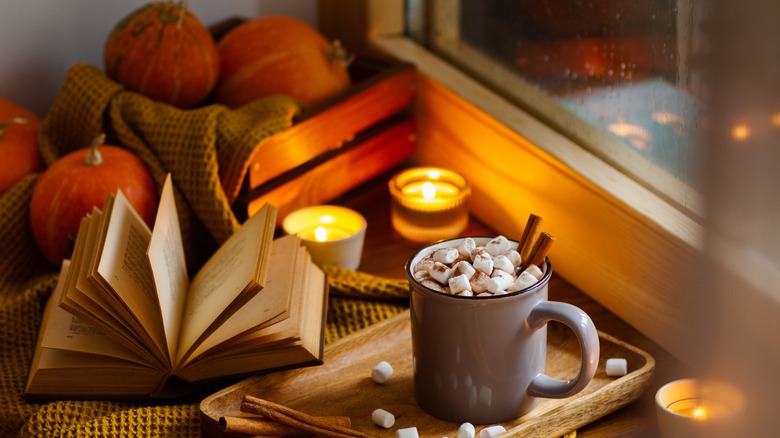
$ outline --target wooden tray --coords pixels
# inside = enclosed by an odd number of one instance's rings
[[[239,414],[239,405],[245,393],[289,406],[313,415],[349,415],[353,428],[375,437],[394,437],[396,429],[415,426],[422,437],[455,436],[459,425],[432,417],[420,409],[415,402],[411,364],[411,339],[409,310],[326,346],[324,364],[317,367],[298,369],[252,377],[209,396],[201,402],[200,409],[203,434],[211,436],[226,436],[218,426],[219,416]],[[637,399],[648,388],[654,369],[654,359],[647,353],[606,334],[599,333],[601,353],[595,377],[583,391],[571,398],[560,400],[543,399],[536,409],[522,417],[502,424],[510,433],[502,436],[560,436],[603,416]],[[573,378],[580,364],[579,347],[574,335],[559,323],[549,323],[546,374],[560,378]],[[373,367],[383,359],[394,367],[394,374],[384,385],[375,384],[370,375]],[[629,374],[620,378],[605,375],[605,363],[608,358],[627,358]],[[371,414],[376,408],[382,408],[394,414],[397,420],[392,428],[383,430],[372,423]]]

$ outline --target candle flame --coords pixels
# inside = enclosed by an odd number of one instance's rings
[[[438,170],[432,169],[427,172],[428,177],[432,179],[439,179],[440,175],[441,177],[441,172]]]
[[[327,240],[327,230],[322,226],[318,226],[315,230],[315,239],[318,241],[322,242]]]
[[[705,420],[709,417],[709,413],[707,408],[703,406],[700,406],[695,408],[692,415],[694,419],[701,420]]]
[[[424,199],[429,200],[434,199],[436,192],[436,190],[434,186],[431,182],[425,182],[422,187],[422,194]]]

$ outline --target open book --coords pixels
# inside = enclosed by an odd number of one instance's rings
[[[258,371],[321,363],[327,292],[325,277],[295,235],[273,239],[276,209],[269,204],[245,221],[241,228],[219,248],[192,278],[188,278],[181,233],[169,174],[162,191],[154,228],[150,230],[121,192],[108,198],[102,211],[96,208],[80,224],[72,257],[63,264],[56,289],[47,303],[25,393],[29,397],[91,397],[136,398],[168,395],[173,382],[193,382],[253,373]]]

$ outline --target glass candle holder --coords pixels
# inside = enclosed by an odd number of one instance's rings
[[[365,218],[356,211],[343,207],[327,205],[320,205],[303,208],[290,213],[283,221],[282,227],[287,234],[296,234],[307,248],[315,264],[320,266],[331,265],[353,270],[359,268],[365,236],[366,224]]]
[[[450,170],[433,167],[415,167],[400,172],[392,177],[388,184],[392,200],[391,211],[392,226],[400,235],[409,240],[417,242],[429,242],[456,237],[468,226],[468,199],[471,193],[471,187],[462,176]]]

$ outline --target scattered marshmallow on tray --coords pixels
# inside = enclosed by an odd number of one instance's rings
[[[499,425],[494,425],[483,428],[480,432],[479,437],[482,438],[493,438],[507,431],[503,426]]]
[[[373,380],[377,383],[385,383],[390,377],[393,373],[393,368],[387,361],[382,361],[373,368],[371,375]]]
[[[483,246],[477,245],[474,239],[469,237],[463,239],[457,247],[444,247],[433,250],[413,266],[414,278],[423,285],[436,291],[461,296],[491,296],[520,291],[538,282],[543,277],[543,271],[536,265],[523,266],[520,273],[522,262],[520,254],[506,237],[498,235]]]
[[[409,428],[398,429],[396,432],[396,438],[419,438],[419,435],[416,427],[407,427]]]
[[[372,414],[372,421],[378,426],[386,429],[392,427],[395,423],[395,419],[394,415],[387,411],[383,409],[375,409]]]
[[[457,434],[457,438],[475,438],[475,427],[470,423],[467,422],[460,425]]]
[[[627,373],[627,360],[623,358],[609,358],[606,362],[605,371],[608,376],[625,376]]]

